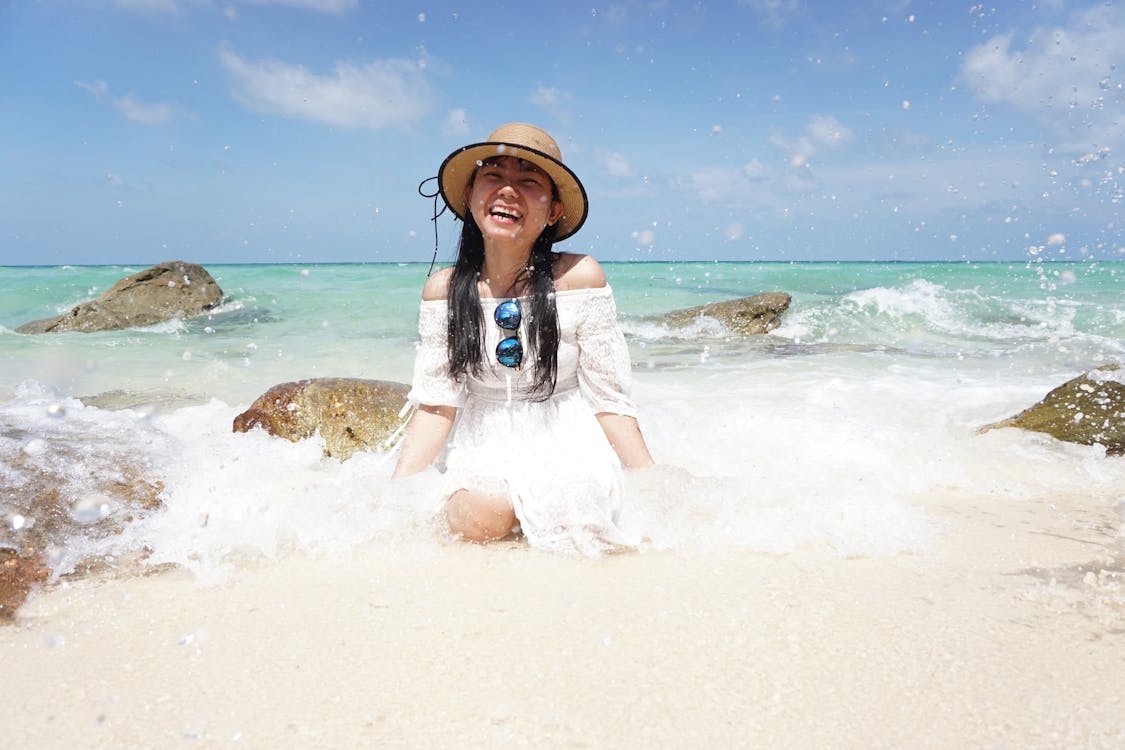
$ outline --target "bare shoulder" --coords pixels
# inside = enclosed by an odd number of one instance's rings
[[[428,278],[423,288],[422,295],[423,300],[440,300],[448,298],[448,292],[450,281],[452,274],[452,267],[446,267],[436,272]]]
[[[598,262],[592,257],[588,255],[571,253],[560,253],[556,261],[555,281],[556,289],[562,291],[569,290],[599,288],[606,286],[607,280],[604,271]]]

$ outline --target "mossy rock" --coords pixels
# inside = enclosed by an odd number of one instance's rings
[[[1125,455],[1125,371],[1120,364],[1106,364],[1071,380],[1050,391],[1040,402],[1012,417],[982,427],[980,432],[1003,427],[1014,427],[1048,434],[1060,440],[1087,445],[1103,445],[1109,455]]]
[[[120,280],[97,299],[79,304],[61,316],[27,322],[16,329],[18,333],[31,334],[54,333],[70,331],[90,332],[150,326],[172,319],[198,316],[218,306],[222,299],[222,290],[203,266],[177,260],[164,262]]]
[[[783,292],[766,292],[747,297],[713,303],[686,309],[669,312],[662,317],[668,325],[675,327],[684,327],[701,317],[711,318],[717,320],[733,333],[740,335],[758,335],[767,333],[779,327],[781,315],[790,306],[791,296]]]
[[[404,420],[399,415],[406,402],[409,386],[398,382],[349,378],[328,377],[302,380],[275,385],[257,399],[249,408],[234,419],[233,428],[234,432],[246,432],[256,427],[264,428],[269,434],[295,442],[319,433],[325,442],[325,454],[344,461],[356,452],[382,449]]]

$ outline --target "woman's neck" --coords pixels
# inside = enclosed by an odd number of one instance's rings
[[[530,252],[522,255],[505,255],[493,254],[486,251],[480,274],[480,282],[484,290],[488,290],[488,295],[493,297],[518,296],[519,289],[516,288],[527,280],[530,257]]]

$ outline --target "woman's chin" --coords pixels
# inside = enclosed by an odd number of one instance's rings
[[[482,228],[482,232],[487,239],[492,239],[502,241],[509,241],[518,240],[524,233],[524,228],[522,224],[516,223],[504,223],[489,221],[486,227]]]

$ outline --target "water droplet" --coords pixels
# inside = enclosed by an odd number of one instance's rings
[[[91,493],[77,501],[71,508],[71,515],[74,520],[80,523],[92,523],[102,520],[110,514],[111,506],[111,499],[101,493]]]

